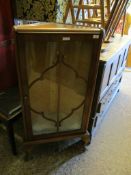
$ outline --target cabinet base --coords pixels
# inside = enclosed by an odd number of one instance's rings
[[[59,152],[60,152],[67,148],[72,147],[77,147],[77,148],[80,152],[84,152],[86,149],[85,145],[86,146],[90,144],[90,137],[88,133],[86,133],[76,136],[69,136],[66,138],[67,137],[63,138],[55,138],[55,140],[50,139],[47,141],[46,139],[44,142],[43,138],[40,143],[40,139],[38,143],[38,140],[34,140],[29,142],[30,141],[26,142],[25,140],[24,144],[25,156],[24,158],[26,162],[27,161],[33,158],[32,157],[33,146],[40,144],[42,144],[52,142],[56,142],[64,140],[73,139],[71,138],[77,139],[78,137],[78,140],[73,143],[66,146],[63,147],[65,148],[62,148],[58,146],[58,149],[55,149]]]

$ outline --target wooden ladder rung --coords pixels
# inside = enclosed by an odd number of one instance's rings
[[[76,22],[83,23],[96,24],[101,24],[101,19],[99,18],[87,18],[89,19],[80,20],[76,20]]]
[[[101,18],[87,18],[89,19],[85,19],[81,20],[83,19],[79,20],[81,19],[75,21],[77,24],[77,22],[82,23],[96,24],[101,24]],[[105,23],[107,23],[107,20],[109,19],[105,19]]]
[[[87,4],[85,5],[74,5],[73,8],[86,9],[101,9],[100,5],[96,4]]]

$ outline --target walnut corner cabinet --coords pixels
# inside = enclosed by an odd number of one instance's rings
[[[75,26],[51,23],[42,23],[38,24],[15,26],[17,51],[17,65],[19,82],[23,111],[25,134],[24,145],[26,149],[34,144],[38,144],[69,139],[77,137],[82,139],[84,143],[88,143],[90,137],[87,130],[95,86],[99,62],[100,51],[103,38],[103,31],[99,29],[94,29],[77,26]]]

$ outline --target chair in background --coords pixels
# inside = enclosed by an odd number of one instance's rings
[[[121,33],[123,34],[125,18],[126,10],[127,5],[129,0],[86,0],[79,0],[79,2],[76,6],[76,4],[73,4],[73,0],[69,0],[67,4],[67,6],[64,18],[64,23],[66,23],[69,12],[70,10],[71,12],[72,23],[76,25],[81,25],[95,27],[101,27],[105,29],[105,36],[104,41],[109,42],[110,37],[114,36],[114,34],[120,21],[122,17],[124,17],[123,21],[123,25]],[[82,11],[82,15],[81,13]]]
[[[15,120],[16,120],[20,117],[21,113],[21,106],[20,101],[18,88],[16,87],[12,87],[14,88],[9,88],[8,90],[2,91],[0,93],[0,121],[6,125],[4,126],[6,126],[9,139],[9,140],[11,147],[12,152],[15,156],[17,154],[16,147],[15,139],[14,134],[14,130],[13,125]]]
[[[75,16],[74,11],[73,4],[72,0],[68,0],[66,8],[64,17],[63,18],[63,22],[66,23],[68,17],[69,11],[71,12],[72,24],[75,24]]]
[[[72,0],[69,0],[67,6],[64,18],[64,22],[65,24],[68,16],[69,10],[71,11],[71,16],[73,25],[74,24],[80,24],[90,26],[96,26],[94,27],[102,26],[104,28],[105,26],[106,20],[107,22],[106,17],[108,15],[105,15],[105,5],[104,0],[100,0],[99,2],[95,1],[86,0],[86,4],[85,5],[85,1],[81,0],[79,1],[78,5],[74,4],[73,4]],[[82,10],[82,17],[80,17],[81,12]],[[75,13],[75,9],[76,9],[76,16]]]

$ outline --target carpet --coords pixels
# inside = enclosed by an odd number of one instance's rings
[[[22,146],[22,140],[18,138],[17,141],[17,146],[19,153],[16,157],[11,154],[9,145],[7,141],[7,136],[5,131],[0,128],[0,175],[131,175],[131,72],[124,72],[122,83],[120,88],[120,92],[118,93],[100,126],[97,130],[96,134],[94,135],[90,146],[89,145],[84,153],[81,148],[77,143],[72,145],[71,141],[35,146],[32,152],[32,159],[26,162],[24,159],[24,154]]]

